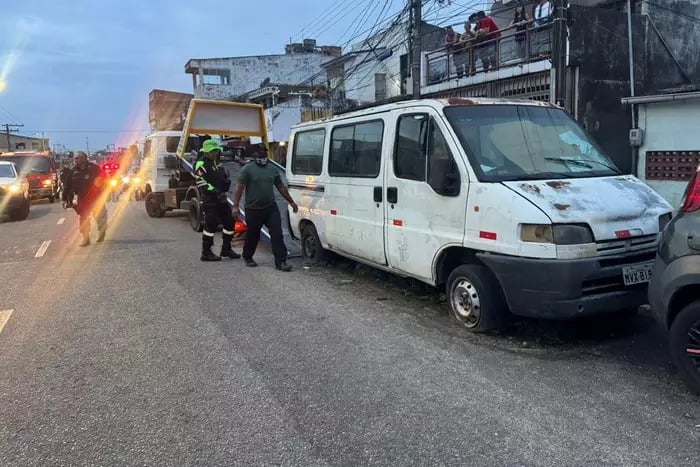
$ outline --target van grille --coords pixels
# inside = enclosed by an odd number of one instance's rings
[[[642,250],[653,249],[658,245],[659,234],[651,234],[653,235],[640,236],[621,239],[606,240],[596,242],[598,256],[604,256]]]

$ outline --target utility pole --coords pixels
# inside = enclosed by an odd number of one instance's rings
[[[8,152],[12,151],[11,144],[11,133],[19,131],[17,130],[25,125],[21,124],[12,124],[6,123],[1,126],[4,126],[6,135],[7,148]]]
[[[89,145],[89,137],[86,136],[86,144],[87,156],[89,159],[90,154]]]
[[[567,107],[566,96],[566,46],[567,36],[566,13],[568,6],[567,0],[555,0],[553,3],[555,10],[552,31],[552,57],[555,74],[555,104],[559,105],[565,108]]]
[[[411,71],[413,82],[413,98],[415,99],[420,98],[421,90],[421,47],[422,4],[422,0],[409,0],[412,9],[411,22]]]

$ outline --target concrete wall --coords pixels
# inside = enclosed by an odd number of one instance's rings
[[[647,57],[647,65],[649,69],[649,86],[659,89],[673,87],[690,82],[695,83],[700,83],[700,22],[689,17],[700,18],[700,0],[655,0],[654,5],[644,2],[639,5],[638,11],[648,14],[648,23],[646,27],[647,42],[646,47]],[[670,52],[665,48],[663,41],[668,46]],[[672,55],[678,63],[673,60]]]
[[[593,138],[612,159],[620,169],[627,173],[632,173],[632,149],[629,144],[628,132],[632,125],[631,107],[621,104],[621,98],[630,96],[629,73],[629,55],[628,50],[626,12],[605,9],[571,6],[572,21],[569,29],[570,53],[570,88],[576,88],[574,76],[578,67],[578,88],[573,90],[574,102],[570,110]],[[635,80],[638,94],[644,92],[644,84],[646,80],[645,39],[643,35],[645,21],[643,17],[636,15],[633,22],[635,63]]]
[[[640,126],[645,132],[644,144],[640,149],[640,156],[638,166],[640,178],[644,178],[646,167],[646,159],[645,155],[646,151],[700,150],[700,135],[697,130],[700,126],[700,99],[639,105],[639,116]],[[662,195],[674,208],[678,208],[687,183],[676,181],[662,181],[648,180],[648,184]]]
[[[226,70],[230,71],[230,84],[203,84],[198,82],[194,89],[194,93],[197,98],[204,98],[222,100],[229,99],[259,88],[265,82],[276,84],[300,84],[318,74],[314,84],[324,83],[325,77],[322,73],[321,64],[333,58],[319,53],[313,54],[298,54],[209,59],[192,60],[193,65],[203,69]]]

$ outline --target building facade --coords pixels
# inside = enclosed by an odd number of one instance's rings
[[[25,151],[51,151],[50,138],[40,138],[24,136],[13,134],[2,133],[0,136],[0,152]]]
[[[681,199],[689,181],[700,166],[700,137],[697,132],[700,127],[700,87],[692,87],[688,89],[669,90],[661,94],[640,96],[623,99],[622,103],[635,106],[638,114],[642,140],[639,148],[638,173],[643,180],[662,195],[676,210],[680,205]]]
[[[407,22],[400,22],[352,46],[348,52],[341,56],[324,64],[330,96],[331,108],[333,112],[340,112],[356,106],[364,105],[398,96],[405,95],[411,87],[409,52],[409,27]],[[441,28],[424,22],[421,27],[422,50],[431,50],[439,48],[442,44],[444,33]]]
[[[190,59],[185,66],[185,72],[192,75],[194,97],[199,98],[222,100],[233,100],[248,92],[267,86],[271,83],[296,85],[302,83],[314,84],[315,76],[319,83],[323,81],[321,64],[341,54],[340,48],[329,46],[317,47],[315,41],[306,39],[302,44],[288,44],[284,54],[220,58]]]
[[[563,106],[589,133],[622,170],[628,173],[637,173],[637,151],[629,143],[629,130],[638,126],[639,118],[632,106],[622,104],[621,99],[630,95],[630,62],[626,0],[569,0],[567,9],[558,9],[562,14],[545,27],[519,31],[507,27],[512,19],[516,5],[514,1],[498,1],[493,4],[491,15],[501,28],[501,38],[490,43],[495,46],[498,66],[488,70],[482,68],[480,57],[484,44],[472,44],[462,51],[461,63],[472,63],[472,73],[459,73],[455,64],[455,50],[443,49],[425,54],[423,63],[422,92],[423,96],[446,97],[459,96],[524,98],[546,100]],[[653,3],[642,1],[632,1],[632,40],[634,80],[636,94],[652,94],[660,89],[700,82],[700,41],[688,38],[700,38],[700,25],[695,18],[700,17],[700,0],[658,0]],[[533,4],[528,4],[526,10],[531,17]]]

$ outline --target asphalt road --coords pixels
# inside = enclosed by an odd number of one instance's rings
[[[295,272],[277,272],[265,247],[256,255],[261,267],[247,270],[239,260],[205,265],[198,260],[200,241],[182,216],[148,219],[142,205],[134,202],[110,206],[112,228],[105,243],[78,249],[75,215],[55,205],[35,205],[27,222],[0,222],[0,328],[0,405],[0,465],[610,465],[697,465],[700,452],[700,398],[688,393],[669,364],[663,336],[646,312],[625,326],[605,321],[574,325],[520,322],[502,335],[474,336],[450,323],[437,294],[341,261],[326,268],[306,269],[294,258]]]

